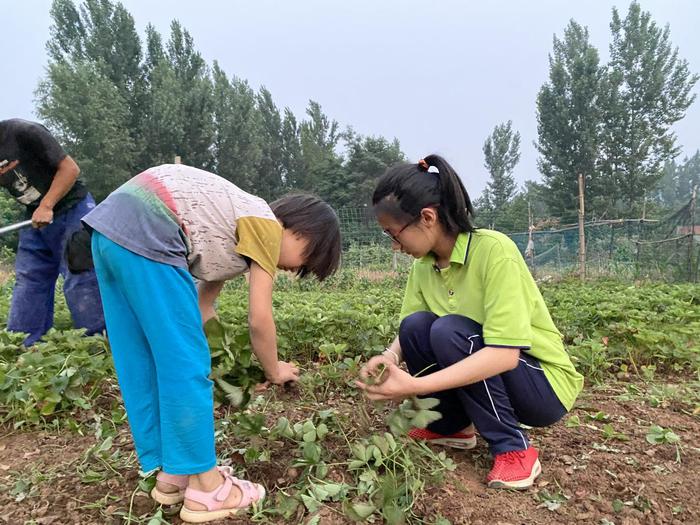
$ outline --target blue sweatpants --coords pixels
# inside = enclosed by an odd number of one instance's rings
[[[214,440],[213,383],[209,378],[211,362],[208,345],[203,331],[196,287],[191,276],[185,269],[153,261],[127,250],[95,231],[92,236],[92,252],[105,314],[107,330],[119,383],[140,464],[144,472],[160,467],[169,474],[198,474],[213,468],[216,463]]]
[[[93,270],[74,275],[68,269],[64,252],[66,241],[81,225],[80,220],[96,205],[90,194],[67,210],[56,215],[52,223],[40,229],[28,228],[21,231],[15,265],[16,278],[7,325],[9,331],[22,332],[29,334],[23,343],[27,346],[34,344],[53,326],[54,314],[55,284],[60,273],[64,278],[63,290],[75,328],[85,328],[87,335],[102,332],[105,326],[96,277]]]
[[[566,412],[546,378],[539,361],[521,350],[519,364],[515,369],[470,385],[425,396],[440,399],[437,409],[444,417],[428,426],[431,431],[445,435],[460,431],[473,422],[480,435],[488,442],[491,453],[496,454],[514,450],[524,450],[530,445],[525,431],[519,426],[519,422],[535,427],[548,426],[559,420]],[[405,318],[400,325],[399,336],[402,354],[410,372],[414,375],[427,375],[455,364],[484,347],[481,325],[466,317],[457,315],[437,316],[430,312],[417,312]]]

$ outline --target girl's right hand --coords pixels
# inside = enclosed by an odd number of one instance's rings
[[[355,385],[362,390],[369,399],[375,401],[387,401],[392,400],[397,401],[418,394],[419,379],[402,370],[385,356],[376,356],[370,360],[360,373],[362,379],[355,381]]]
[[[369,378],[377,378],[381,370],[387,368],[391,365],[396,365],[395,361],[391,359],[387,356],[382,354],[372,357],[361,369],[359,373],[361,380],[366,383]]]

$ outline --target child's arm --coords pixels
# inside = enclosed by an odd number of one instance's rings
[[[201,281],[198,286],[198,299],[203,325],[210,319],[216,316],[214,304],[226,281],[214,281],[210,282],[206,281]]]
[[[250,271],[249,296],[249,328],[252,347],[262,366],[268,380],[275,384],[282,384],[288,381],[296,381],[298,377],[298,369],[291,364],[278,360],[276,341],[276,329],[273,316],[272,299],[273,277],[252,260]]]

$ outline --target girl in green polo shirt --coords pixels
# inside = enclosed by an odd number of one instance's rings
[[[489,487],[528,488],[541,471],[538,455],[519,423],[537,427],[552,425],[570,410],[583,385],[583,377],[576,372],[541,295],[516,245],[505,234],[472,226],[473,208],[468,194],[454,169],[441,157],[433,154],[415,164],[406,163],[390,167],[377,184],[373,197],[376,218],[395,248],[416,258],[410,272],[401,311],[400,333],[383,355],[372,358],[361,371],[362,379],[375,374],[380,364],[389,367],[382,383],[374,386],[358,380],[357,385],[373,400],[395,400],[414,395],[439,398],[442,418],[425,429],[412,429],[408,436],[466,450],[476,445],[475,429],[487,441],[495,462],[486,479]],[[399,369],[400,361],[405,361],[410,374]]]

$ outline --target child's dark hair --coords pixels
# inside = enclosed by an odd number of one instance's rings
[[[440,222],[448,233],[453,234],[473,231],[472,218],[474,213],[470,198],[458,175],[448,162],[438,155],[432,154],[416,163],[401,163],[389,167],[379,181],[373,194],[372,201],[376,214],[386,214],[397,220],[417,219],[424,208],[435,206]]]
[[[339,221],[337,216],[332,207],[316,196],[308,194],[289,194],[269,204],[277,219],[282,223],[283,227],[306,239],[308,244],[303,255],[307,262],[296,274],[300,277],[304,277],[310,273],[316,275],[319,280],[323,280],[334,273],[338,269],[341,253],[341,243]]]

